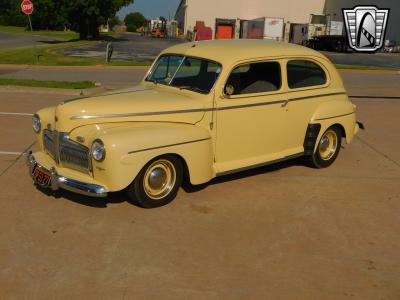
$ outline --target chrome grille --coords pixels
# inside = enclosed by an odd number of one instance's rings
[[[76,142],[70,140],[66,133],[59,133],[55,131],[44,130],[44,147],[46,151],[60,166],[73,169],[82,172],[87,173],[91,173],[91,167],[89,149],[86,147]]]
[[[43,140],[45,151],[54,159],[56,159],[56,151],[55,140],[53,136],[53,132],[48,130],[44,130],[44,135]]]
[[[59,157],[61,162],[64,167],[75,169],[79,171],[87,172],[90,168],[89,161],[89,149],[86,147],[80,144],[70,140],[67,135],[60,136],[59,153]]]

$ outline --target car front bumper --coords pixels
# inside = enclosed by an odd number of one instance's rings
[[[106,197],[108,193],[106,188],[100,185],[79,181],[74,179],[65,177],[60,175],[56,172],[55,168],[48,169],[42,166],[35,158],[31,150],[27,156],[27,163],[29,170],[29,174],[33,180],[33,171],[35,166],[40,168],[46,171],[51,174],[51,177],[49,185],[44,187],[50,188],[54,191],[61,189],[67,190],[75,193],[87,196],[96,197]]]

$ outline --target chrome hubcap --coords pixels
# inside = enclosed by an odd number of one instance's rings
[[[151,164],[147,170],[145,174],[143,184],[144,190],[149,198],[156,200],[160,200],[169,194],[172,190],[175,184],[176,180],[176,172],[175,168],[173,164],[167,160],[158,160]]]
[[[324,160],[328,160],[332,158],[336,152],[338,145],[338,138],[336,134],[333,130],[328,130],[328,131],[324,133],[319,144],[319,148],[318,149],[320,157]]]

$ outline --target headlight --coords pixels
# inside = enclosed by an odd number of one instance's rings
[[[32,119],[33,125],[33,129],[35,133],[39,133],[41,130],[41,124],[40,117],[36,114],[34,114]]]
[[[91,148],[91,154],[94,160],[99,161],[99,162],[104,160],[106,152],[104,144],[101,140],[98,139],[94,141]]]

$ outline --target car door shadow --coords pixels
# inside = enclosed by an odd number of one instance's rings
[[[204,184],[198,185],[192,185],[186,181],[182,188],[188,193],[193,193],[198,192],[206,188],[211,185],[215,185],[250,177],[260,175],[266,173],[280,171],[280,170],[295,166],[305,166],[304,158],[302,157],[297,158],[281,162],[267,165],[246,170],[235,173],[220,176],[213,179],[209,182]]]

